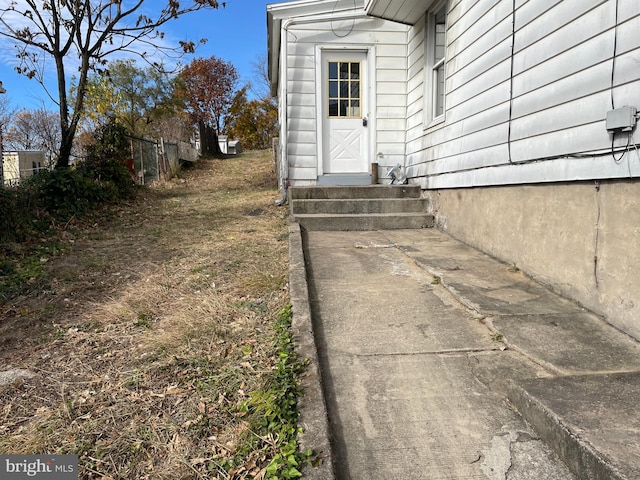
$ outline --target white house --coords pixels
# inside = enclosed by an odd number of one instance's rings
[[[3,178],[5,185],[15,185],[19,184],[21,179],[27,178],[46,168],[45,165],[45,152],[41,151],[4,151],[2,154],[2,160]]]
[[[267,6],[270,79],[280,105],[283,185],[300,185],[370,183],[371,164],[378,163],[381,183],[392,165],[401,164],[411,183],[421,184],[440,229],[517,267],[602,315],[622,330],[640,339],[640,134],[636,125],[640,94],[640,2],[633,0],[298,0]]]

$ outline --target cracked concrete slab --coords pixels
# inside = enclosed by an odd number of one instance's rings
[[[561,313],[584,311],[581,307],[528,278],[514,266],[499,262],[489,256],[447,237],[432,229],[426,232],[423,238],[418,239],[406,230],[385,232],[387,240],[394,243],[420,266],[433,274],[441,277],[444,285],[455,293],[459,300],[468,307],[487,315],[508,315]]]
[[[470,478],[513,479],[520,478],[510,466],[514,464],[539,479],[574,479],[564,465],[558,461],[520,417],[503,402],[501,398],[476,379],[467,354],[371,356],[350,356],[329,351],[327,365],[327,402],[331,427],[334,435],[336,471],[338,479],[404,478],[427,479],[463,479]],[[519,438],[528,438],[536,442],[526,454],[535,457],[540,464],[534,466],[526,463],[521,451],[512,451],[509,444]],[[513,438],[504,437],[506,425]]]
[[[619,475],[618,465],[640,466],[640,458],[616,455],[624,450],[621,440],[633,450],[640,446],[640,428],[635,420],[638,377],[627,377],[627,383],[617,386],[616,377],[599,375],[616,371],[640,371],[639,344],[588,311],[536,283],[517,270],[459,242],[441,232],[429,229],[356,232],[307,232],[304,240],[309,307],[310,314],[317,356],[325,403],[317,411],[326,411],[331,447],[332,474],[305,469],[305,477],[343,480],[376,479],[479,479],[520,480],[631,479],[639,476],[600,476],[599,452],[615,451],[603,473]],[[595,405],[582,404],[572,415],[572,398],[584,396],[581,390],[562,375],[589,372],[591,396],[611,399]],[[580,470],[571,457],[559,461],[563,446],[574,439],[581,448],[576,454],[587,467]],[[541,433],[547,425],[563,428],[556,445]],[[618,420],[613,419],[610,408],[619,410]],[[615,395],[616,391],[629,399],[624,403]]]
[[[592,480],[628,480],[640,478],[640,419],[637,414],[637,399],[640,392],[640,372],[628,373],[570,376],[522,381],[520,385],[512,385],[509,398],[536,428],[547,443],[554,446],[568,465],[582,478]]]
[[[625,334],[613,328],[596,315],[586,312],[576,312],[560,314],[509,316],[493,318],[491,322],[495,329],[501,332],[509,345],[566,374],[640,370],[640,345]]]
[[[540,479],[573,480],[571,473],[553,455],[526,424],[503,400],[506,386],[502,380],[506,375],[528,378],[546,375],[539,366],[514,352],[508,352],[487,327],[426,270],[418,264],[382,232],[308,232],[306,241],[311,303],[332,441],[336,478],[349,480],[378,478],[391,479],[523,479],[522,472],[532,472]],[[524,437],[532,440],[529,449],[511,447]],[[539,464],[532,466],[525,460],[534,454]]]

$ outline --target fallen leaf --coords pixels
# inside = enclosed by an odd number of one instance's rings
[[[165,392],[166,395],[178,395],[183,394],[187,392],[185,389],[180,388],[176,386],[169,386]]]

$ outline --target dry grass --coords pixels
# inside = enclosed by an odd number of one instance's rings
[[[287,270],[286,212],[272,205],[277,196],[270,152],[249,152],[228,160],[203,160],[181,178],[141,193],[134,203],[95,223],[65,230],[66,253],[43,259],[45,275],[33,290],[0,306],[0,370],[25,367],[37,376],[0,388],[0,451],[4,453],[78,453],[81,479],[144,479],[261,478],[270,455],[266,448],[251,450],[253,432],[240,407],[251,391],[265,387],[275,366],[273,323],[278,311],[287,304],[286,274]]]

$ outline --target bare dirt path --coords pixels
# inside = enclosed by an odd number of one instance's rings
[[[80,455],[80,479],[262,478],[269,460],[268,442],[256,442],[241,406],[251,393],[268,383],[277,358],[273,343],[275,318],[288,301],[286,212],[273,205],[277,195],[270,152],[251,152],[223,160],[203,160],[179,178],[141,193],[131,205],[93,223],[63,232],[64,253],[40,259],[46,271],[29,292],[0,306],[0,372],[18,368],[34,374],[0,386],[0,453],[63,453]]]

